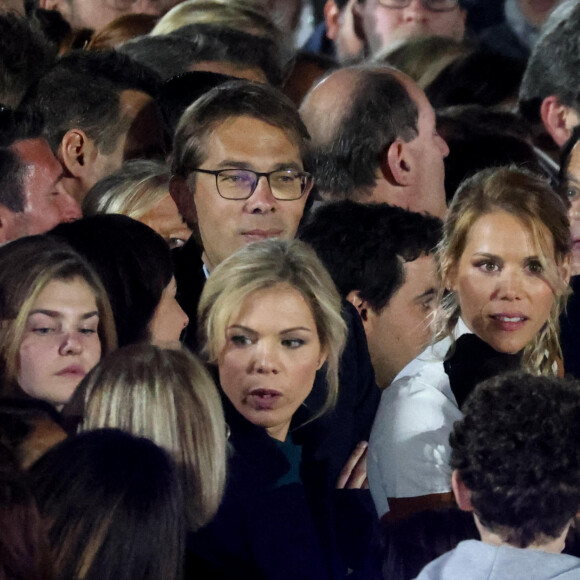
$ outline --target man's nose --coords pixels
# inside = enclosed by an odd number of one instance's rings
[[[252,213],[266,213],[275,211],[277,201],[273,194],[266,176],[260,176],[255,189],[251,196],[246,201],[247,210]]]
[[[403,8],[404,14],[405,19],[412,20],[421,20],[425,19],[429,15],[430,11],[426,8],[422,0],[411,0],[410,4],[407,7]]]

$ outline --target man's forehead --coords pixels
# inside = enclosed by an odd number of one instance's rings
[[[302,162],[300,137],[289,127],[283,127],[268,121],[268,120],[245,114],[239,115],[233,115],[217,120],[205,129],[205,133],[202,138],[202,143],[205,149],[206,155],[211,146],[219,142],[223,143],[225,134],[228,143],[233,142],[235,137],[236,145],[246,148],[249,153],[253,145],[263,136],[278,133],[278,137],[288,142],[291,147],[296,150],[298,157]],[[235,130],[235,126],[243,125],[248,132],[242,135]]]
[[[58,164],[58,161],[54,155],[46,139],[40,138],[34,138],[21,140],[14,143],[11,148],[25,164],[38,164],[51,165]]]

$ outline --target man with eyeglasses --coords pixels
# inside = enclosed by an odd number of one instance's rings
[[[38,8],[58,11],[74,30],[86,28],[98,31],[117,18],[127,14],[150,14],[154,16],[161,16],[181,0],[38,0]]]
[[[175,135],[172,171],[171,193],[186,222],[197,231],[203,248],[202,261],[208,272],[247,243],[272,237],[290,239],[294,237],[313,183],[312,177],[304,169],[303,160],[308,150],[308,135],[294,107],[275,90],[246,83],[233,82],[213,89],[187,110],[181,119]]]
[[[354,8],[355,14],[359,19],[370,54],[375,54],[396,42],[400,42],[410,38],[434,35],[448,37],[458,40],[463,39],[465,32],[466,11],[462,6],[463,0],[360,0]]]
[[[175,272],[178,289],[177,299],[190,318],[185,344],[196,351],[196,318],[198,301],[206,278],[216,266],[245,245],[272,237],[290,239],[295,236],[313,185],[313,179],[308,170],[309,156],[309,135],[296,109],[288,98],[270,86],[244,81],[233,81],[218,86],[199,99],[185,111],[175,132],[170,192],[187,224],[197,233],[181,248],[174,250]],[[349,325],[349,335],[341,363],[341,391],[335,411],[310,422],[324,400],[326,389],[324,373],[318,374],[313,391],[294,419],[299,428],[294,431],[295,442],[305,444],[304,453],[325,462],[325,474],[334,483],[353,450],[356,456],[351,466],[358,465],[357,458],[366,448],[357,444],[368,437],[379,398],[363,329],[356,311],[345,304],[345,318]]]

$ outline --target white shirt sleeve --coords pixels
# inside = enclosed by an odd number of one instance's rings
[[[451,491],[451,481],[449,436],[455,422],[462,418],[441,361],[425,356],[427,352],[433,353],[428,349],[425,353],[407,365],[390,386],[383,392],[372,430],[369,445],[368,470],[369,487],[380,516],[388,511],[388,497],[397,498],[414,497]]]

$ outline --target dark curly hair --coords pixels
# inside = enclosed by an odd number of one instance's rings
[[[580,382],[555,378],[516,373],[489,379],[478,386],[465,404],[463,419],[456,423],[449,440],[452,448],[451,464],[471,493],[471,504],[482,525],[498,535],[509,544],[521,548],[559,536],[580,506]]]

